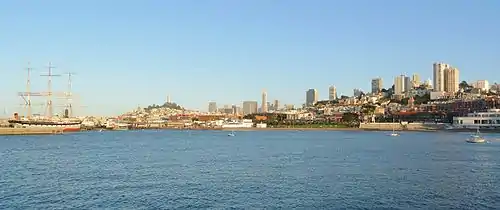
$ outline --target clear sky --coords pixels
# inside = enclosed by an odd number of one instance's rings
[[[268,91],[268,100],[278,99],[283,103],[303,104],[305,100],[305,91],[310,88],[318,88],[320,99],[327,98],[328,86],[336,85],[340,94],[352,95],[353,87],[369,91],[372,77],[382,77],[386,87],[391,87],[395,75],[419,73],[423,79],[431,78],[433,61],[445,62],[460,68],[460,80],[488,79],[492,83],[500,79],[500,0],[416,0],[412,1],[390,0],[377,1],[371,0],[309,0],[156,0],[135,1],[129,0],[113,1],[91,0],[79,1],[55,0],[33,1],[4,1],[0,3],[0,107],[10,112],[18,110],[21,100],[15,93],[25,90],[26,66],[30,61],[36,75],[43,73],[49,60],[56,66],[55,73],[76,72],[73,91],[80,97],[76,98],[80,113],[100,115],[115,115],[136,107],[163,103],[168,94],[174,102],[189,108],[207,110],[209,101],[216,101],[220,107],[225,104],[239,104],[244,100],[260,100],[262,88]],[[33,77],[33,90],[46,91],[46,78]],[[55,88],[64,91],[67,78],[54,78]]]

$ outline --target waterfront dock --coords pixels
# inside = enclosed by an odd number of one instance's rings
[[[63,133],[63,129],[55,128],[0,128],[0,135],[48,135],[61,134]]]

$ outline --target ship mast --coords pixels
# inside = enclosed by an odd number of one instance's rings
[[[71,72],[69,72],[65,74],[69,75],[68,76],[68,92],[66,93],[67,105],[68,113],[67,117],[72,117],[73,113],[72,98],[72,75],[75,75],[75,73]],[[65,113],[66,115],[66,112]]]
[[[30,88],[31,84],[30,80],[32,68],[30,67],[30,63],[28,62],[27,74],[27,78],[26,89],[27,90],[26,95],[27,116],[25,117],[30,118],[32,114],[31,105],[31,95]]]
[[[52,77],[57,76],[61,76],[52,74],[52,69],[56,67],[52,66],[51,62],[49,62],[48,69],[48,74],[44,75],[40,75],[48,77],[48,83],[47,102],[47,108],[48,112],[47,114],[48,118],[52,118],[53,114],[53,110],[52,97],[53,94],[52,89]]]

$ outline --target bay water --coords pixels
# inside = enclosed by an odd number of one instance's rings
[[[145,130],[147,131],[85,132],[51,136],[0,136],[0,209],[219,209],[402,209],[494,209],[500,207],[500,135],[487,133],[488,144],[466,144],[467,133],[413,132],[403,133],[398,137],[390,137],[387,132],[335,131],[241,131],[230,137],[223,131]]]

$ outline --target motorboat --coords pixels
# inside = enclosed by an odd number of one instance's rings
[[[229,136],[235,136],[234,132],[232,130],[232,132],[227,135]]]

